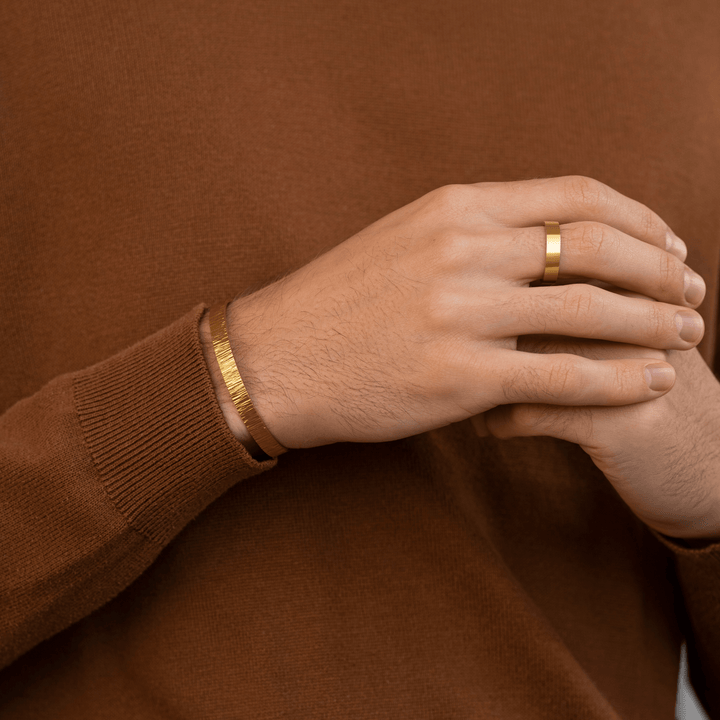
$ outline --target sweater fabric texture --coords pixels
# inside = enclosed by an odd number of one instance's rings
[[[389,443],[345,443],[289,452],[263,464],[254,461],[230,432],[218,404],[199,338],[198,323],[205,309],[290,273],[380,218],[442,185],[580,174],[595,178],[654,209],[689,246],[687,263],[707,281],[701,354],[718,377],[717,327],[720,225],[720,5],[714,0],[529,0],[496,1],[195,0],[8,0],[0,5],[0,712],[2,720],[349,719],[656,720],[673,718],[681,643],[686,640],[691,681],[711,718],[720,718],[720,543],[694,549],[651,530],[635,516],[580,446],[552,438],[478,439],[469,420]]]

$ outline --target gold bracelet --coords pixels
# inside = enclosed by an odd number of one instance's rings
[[[226,309],[229,301],[210,308],[209,317],[209,322],[213,346],[220,370],[232,400],[246,427],[252,439],[265,454],[272,458],[288,451],[271,434],[256,411],[238,370],[229,342],[226,323]]]

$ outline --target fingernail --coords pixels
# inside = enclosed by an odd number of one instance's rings
[[[706,286],[702,277],[693,271],[689,269],[685,271],[684,284],[685,298],[688,304],[695,305],[700,303],[704,298],[706,291]]]
[[[645,373],[646,381],[651,390],[660,391],[668,390],[673,386],[675,378],[675,372],[672,366],[657,364],[650,364],[645,367]]]
[[[680,338],[688,342],[694,342],[700,339],[704,331],[704,323],[702,319],[698,314],[687,311],[678,311],[675,316],[675,320]]]
[[[671,252],[677,255],[684,261],[687,256],[687,245],[669,228],[666,233],[666,251]]]

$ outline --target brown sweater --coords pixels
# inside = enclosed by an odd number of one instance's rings
[[[714,0],[379,1],[204,0],[8,0],[0,5],[0,650],[0,716],[3,720],[226,719],[672,719],[681,641],[687,637],[692,682],[711,716],[720,719],[720,543],[695,551],[647,529],[578,446],[551,438],[477,439],[468,421],[393,443],[334,445],[291,452],[263,465],[253,462],[230,432],[217,403],[197,332],[203,310],[296,268],[380,218],[440,185],[575,174],[593,176],[656,210],[689,245],[688,263],[708,282],[702,355],[715,371],[720,233],[720,5]]]

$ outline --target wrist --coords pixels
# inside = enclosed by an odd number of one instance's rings
[[[287,366],[287,358],[273,351],[277,344],[276,335],[273,331],[276,323],[266,294],[261,290],[252,295],[239,297],[226,306],[226,319],[228,343],[247,393],[258,416],[276,442],[288,449],[304,447],[298,436],[297,425],[308,427],[309,423],[301,421],[301,417],[293,408],[294,388],[288,379],[290,372]]]
[[[306,382],[307,376],[317,372],[317,368],[307,369],[301,365],[296,354],[293,330],[279,320],[275,311],[277,303],[273,301],[273,285],[249,295],[238,297],[226,306],[226,319],[228,343],[244,385],[257,414],[276,442],[288,449],[315,447],[329,442],[318,436],[315,420],[324,400]]]

